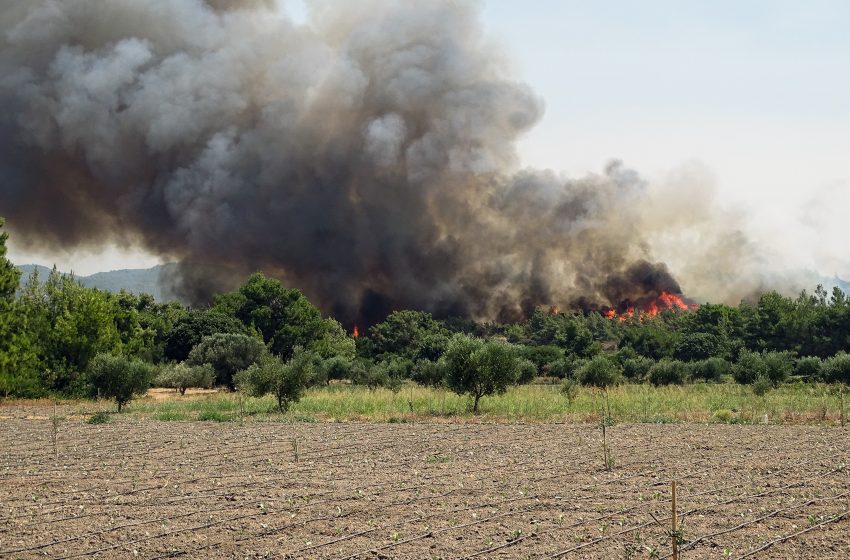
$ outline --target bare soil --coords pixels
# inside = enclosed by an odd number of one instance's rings
[[[607,430],[615,467],[604,470],[600,429],[592,425],[510,424],[299,424],[125,421],[94,425],[70,418],[57,424],[55,449],[50,410],[42,408],[41,415],[26,407],[5,409],[0,425],[0,558],[406,558],[665,558],[671,555],[671,479],[678,480],[678,509],[682,522],[680,558],[778,558],[847,559],[850,555],[850,469],[850,429],[828,426],[618,425]]]

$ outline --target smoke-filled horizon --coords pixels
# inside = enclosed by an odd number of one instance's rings
[[[182,264],[171,282],[176,293],[191,302],[205,302],[216,292],[232,288],[258,269],[304,291],[316,303],[345,322],[374,322],[393,309],[410,308],[489,321],[521,318],[538,304],[615,309],[670,291],[733,301],[759,287],[752,274],[755,252],[736,225],[737,216],[719,213],[699,171],[685,170],[664,185],[649,186],[638,173],[615,161],[598,174],[574,180],[548,170],[520,169],[514,143],[543,116],[544,105],[530,87],[517,79],[483,32],[476,4],[458,1],[315,3],[307,26],[293,23],[273,1],[12,0],[0,15],[0,100],[4,108],[0,121],[0,213],[19,242],[31,247],[96,247],[110,242],[135,246]]]

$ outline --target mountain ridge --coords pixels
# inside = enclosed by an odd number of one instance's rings
[[[143,269],[119,269],[94,273],[86,276],[72,275],[84,286],[116,293],[123,290],[138,294],[144,293],[149,294],[160,302],[177,300],[178,299],[163,282],[163,275],[171,272],[176,267],[176,263],[167,263]],[[38,272],[39,278],[42,282],[50,273],[53,268],[38,264],[14,265],[22,272],[21,279],[22,285],[26,285],[27,281],[34,271]],[[63,275],[73,274],[60,271]]]

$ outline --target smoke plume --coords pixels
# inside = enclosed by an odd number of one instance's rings
[[[202,302],[213,292],[234,287],[250,271],[261,270],[299,288],[324,309],[345,321],[373,321],[394,308],[412,308],[484,319],[516,319],[542,303],[570,304],[586,308],[615,306],[681,287],[652,251],[676,223],[646,209],[658,208],[645,181],[616,161],[598,175],[572,180],[548,171],[519,169],[514,142],[541,118],[544,105],[528,86],[517,81],[482,31],[475,4],[451,0],[315,3],[308,24],[295,24],[273,0],[193,0],[142,2],[135,0],[6,0],[0,19],[0,211],[19,242],[31,246],[94,247],[108,242],[136,246],[182,263],[173,281],[187,301]],[[694,232],[708,222],[708,203],[685,224]],[[732,227],[708,245],[725,255],[723,244],[739,235]],[[724,283],[719,277],[706,293]]]

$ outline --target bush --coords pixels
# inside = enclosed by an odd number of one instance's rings
[[[323,371],[325,384],[330,384],[331,381],[337,380],[350,379],[353,366],[352,360],[344,356],[334,356],[322,362],[321,366]]]
[[[122,411],[123,406],[135,396],[144,394],[149,387],[153,373],[152,366],[138,360],[131,360],[123,356],[102,353],[95,356],[89,364],[88,378],[92,385],[97,389],[100,396],[116,400],[118,407],[118,412]]]
[[[519,376],[518,374],[517,384],[526,384],[532,382],[537,375],[538,369],[536,365],[531,361],[527,359],[519,359],[518,364]]]
[[[572,354],[568,356],[550,363],[545,368],[546,372],[551,376],[561,379],[576,378],[578,371],[589,361]]]
[[[230,333],[219,333],[204,337],[191,351],[186,361],[188,365],[195,366],[210,364],[215,371],[217,383],[225,386],[231,390],[235,390],[233,375],[257,362],[267,353],[266,347],[262,341],[244,334]]]
[[[530,345],[519,347],[519,353],[520,357],[529,360],[534,363],[539,372],[548,364],[563,359],[565,355],[563,349],[552,345],[545,345],[539,346]]]
[[[272,394],[276,397],[279,411],[285,412],[293,402],[297,402],[303,395],[314,374],[315,362],[312,354],[296,347],[290,360],[285,363],[275,356],[266,355],[261,360],[235,375],[234,380],[237,386],[252,396],[258,397],[268,394]]]
[[[688,366],[683,362],[677,360],[663,359],[653,365],[650,369],[648,375],[648,379],[654,386],[671,385],[681,385],[685,382],[688,371]]]
[[[789,352],[762,352],[762,359],[765,365],[767,378],[775,387],[787,380],[791,373],[793,368],[793,358]]]
[[[200,387],[207,388],[212,386],[215,376],[215,372],[213,368],[210,364],[206,364],[195,366],[190,366],[184,362],[167,366],[156,376],[154,383],[156,385],[162,387],[177,389],[183,396],[189,387]]]
[[[795,365],[795,375],[805,378],[807,380],[812,381],[821,379],[823,362],[820,358],[812,356],[798,358]]]
[[[419,360],[414,365],[411,376],[414,381],[421,385],[429,387],[440,387],[444,385],[445,381],[445,370],[444,363],[439,361]]]
[[[718,382],[722,381],[723,376],[730,372],[731,366],[724,358],[714,357],[692,363],[690,367],[691,375],[692,379],[703,380],[709,382]]]
[[[100,411],[90,416],[87,422],[89,424],[95,425],[108,423],[110,420],[110,414],[104,411]]]
[[[634,382],[640,382],[644,381],[650,369],[655,362],[652,359],[637,355],[636,356],[623,360],[623,371],[626,378]]]
[[[761,377],[767,378],[767,366],[761,354],[743,350],[740,354],[737,362],[731,368],[733,377],[738,384],[751,384]]]
[[[485,341],[462,334],[452,336],[443,359],[445,364],[447,386],[458,394],[470,394],[473,399],[473,412],[477,414],[480,397],[504,393],[508,386],[516,382],[519,375],[519,364],[514,347],[507,343],[496,341]]]
[[[581,384],[604,388],[619,384],[622,380],[623,368],[614,361],[605,355],[600,354],[587,361],[577,372],[577,379]]]
[[[721,344],[717,336],[709,333],[699,332],[684,334],[677,343],[674,350],[674,357],[679,360],[692,362],[705,360],[723,353]]]
[[[831,383],[839,383],[850,384],[850,354],[843,352],[839,353],[823,361],[822,370],[822,376],[825,381]]]
[[[362,362],[355,365],[352,372],[352,382],[358,385],[365,386],[371,390],[375,390],[380,387],[387,388],[394,392],[398,392],[401,388],[403,383],[403,376],[401,372],[405,371],[405,366],[392,363],[393,362],[365,363]]]
[[[566,398],[568,402],[568,406],[572,406],[574,402],[578,395],[580,384],[576,380],[572,379],[566,379],[563,383],[561,387],[561,391],[562,395]]]
[[[758,377],[752,384],[752,389],[754,394],[758,396],[764,396],[768,391],[772,389],[774,385],[768,377]]]

